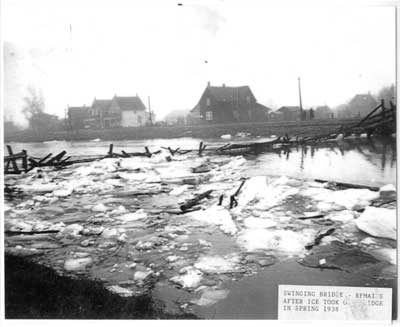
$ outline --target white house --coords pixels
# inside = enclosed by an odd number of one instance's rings
[[[148,116],[146,112],[146,108],[142,101],[138,96],[130,97],[121,97],[115,95],[112,100],[109,109],[109,114],[115,114],[120,115],[121,119],[120,122],[120,126],[125,127],[134,127],[143,126],[147,123]]]

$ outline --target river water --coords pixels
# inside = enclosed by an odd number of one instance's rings
[[[261,154],[250,158],[254,163],[249,175],[261,174],[270,175],[286,175],[292,177],[308,179],[321,179],[374,186],[379,186],[396,183],[396,145],[395,138],[359,138],[357,139],[348,139],[320,147],[314,146],[299,147],[291,149],[290,152],[268,153]],[[57,154],[63,150],[67,150],[67,155],[78,156],[107,154],[109,147],[110,141],[92,140],[94,141],[76,141],[72,142],[62,141],[54,141],[34,143],[10,143],[16,153],[25,148],[30,156],[43,157],[49,153]],[[121,141],[114,141],[114,151],[119,153],[122,149],[127,152],[143,152],[146,145],[152,152],[164,147],[187,149],[197,149],[201,139],[187,138],[177,138],[175,139],[133,140]],[[228,142],[220,139],[211,139],[204,143],[214,146],[221,146]],[[259,142],[273,140],[270,138],[257,139],[237,139],[229,142]]]

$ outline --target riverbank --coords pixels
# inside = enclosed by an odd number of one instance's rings
[[[122,297],[107,290],[100,281],[94,281],[81,278],[73,278],[59,275],[52,269],[35,263],[27,259],[5,254],[5,319],[195,319],[196,317],[190,314],[172,315],[164,312],[161,305],[157,304],[150,295],[145,295],[126,297]]]
[[[228,134],[235,135],[238,133],[249,133],[255,137],[259,136],[266,137],[273,135],[280,136],[284,136],[285,134],[303,136],[314,135],[335,130],[342,125],[355,122],[356,120],[329,119],[329,120],[298,121],[274,122],[257,122],[233,124],[223,124],[201,125],[139,127],[133,128],[118,128],[102,130],[83,130],[72,132],[61,131],[55,132],[43,132],[39,134],[29,130],[26,130],[11,134],[4,135],[5,142],[39,142],[55,140],[77,141],[81,141],[97,139],[113,141],[116,140],[134,140],[184,137],[203,138],[203,139],[218,138],[222,135]]]

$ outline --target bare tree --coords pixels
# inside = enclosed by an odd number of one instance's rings
[[[42,92],[37,90],[31,86],[27,88],[28,94],[28,95],[24,97],[24,100],[25,104],[22,111],[27,120],[30,122],[32,118],[33,117],[42,113],[44,113],[45,105],[45,104]]]
[[[389,86],[385,86],[380,89],[377,94],[376,97],[378,101],[382,99],[385,101],[386,105],[390,104],[389,103],[389,101],[392,101],[394,104],[396,100],[396,90],[394,85],[393,84]]]
[[[51,115],[44,112],[45,107],[45,103],[43,95],[41,91],[38,91],[32,87],[28,87],[28,95],[24,99],[25,104],[22,111],[29,123],[29,128],[39,135],[46,133],[50,131],[56,130],[60,127],[60,123],[57,116]]]

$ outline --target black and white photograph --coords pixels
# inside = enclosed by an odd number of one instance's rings
[[[398,1],[343,2],[234,0],[178,1],[164,0],[1,0],[2,189],[1,232],[1,322],[52,320],[257,320],[287,322],[327,321],[389,324],[398,319],[397,284],[397,56]]]

